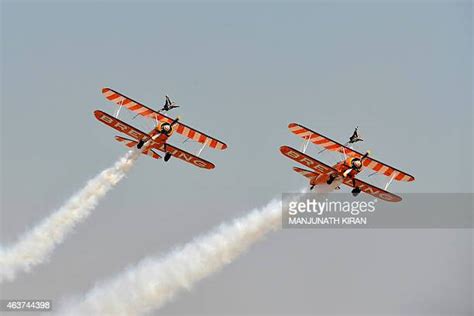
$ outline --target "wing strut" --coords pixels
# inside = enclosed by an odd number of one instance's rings
[[[302,152],[305,153],[309,145],[312,135],[309,135],[307,138],[307,140],[303,142],[302,147]]]
[[[394,180],[395,176],[392,176],[385,186],[384,189],[385,190],[387,190],[389,186],[392,182]]]
[[[120,106],[116,113],[115,118],[118,118],[120,112],[123,106],[123,98],[120,102],[119,100],[119,104]]]
[[[344,146],[342,149],[343,158],[344,162],[347,158]]]
[[[206,140],[203,144],[202,146],[197,153],[196,155],[198,158],[204,149],[208,142],[208,140]]]

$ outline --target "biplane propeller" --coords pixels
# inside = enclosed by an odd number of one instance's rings
[[[401,197],[386,191],[393,180],[400,181],[414,181],[414,177],[406,173],[372,158],[368,152],[364,154],[324,136],[301,125],[296,123],[290,123],[288,127],[290,131],[304,139],[304,143],[302,152],[291,147],[287,146],[280,147],[281,153],[287,157],[312,169],[312,171],[295,167],[294,166],[293,170],[308,178],[311,189],[320,184],[331,184],[335,183],[337,186],[341,183],[353,188],[351,193],[356,197],[361,191],[383,200],[393,202],[397,202],[401,201]],[[331,167],[309,156],[305,152],[310,142],[322,147],[326,150],[342,153],[345,158]],[[365,167],[390,178],[384,189],[379,188],[356,178],[356,176]],[[358,139],[357,127],[351,139]],[[354,143],[357,141],[351,141],[348,143]]]
[[[174,119],[171,123],[164,122],[161,124],[157,123],[157,128],[155,128],[157,131],[156,135],[152,136],[147,139],[141,139],[138,143],[136,148],[141,149],[145,143],[147,141],[150,139],[154,139],[158,138],[161,134],[167,135],[169,137],[171,134],[174,126],[178,121],[180,118],[178,115],[178,117]],[[168,152],[166,154],[164,160],[168,161],[170,157]],[[165,152],[166,150],[166,142],[165,144]]]
[[[165,153],[164,161],[168,161],[172,157],[177,158],[201,168],[209,169],[213,169],[215,165],[199,157],[205,146],[216,149],[223,150],[227,148],[226,144],[208,135],[186,125],[180,122],[179,116],[174,119],[167,116],[148,107],[120,93],[109,88],[105,88],[101,90],[105,97],[119,106],[115,116],[112,116],[102,111],[98,110],[94,112],[96,118],[103,123],[131,137],[132,139],[116,136],[116,140],[123,143],[130,148],[136,147],[143,154],[148,155],[156,159],[162,158],[153,150],[158,150]],[[118,116],[122,107],[124,107],[138,115],[154,120],[156,125],[150,132],[146,133],[118,119]],[[174,132],[178,133],[187,138],[203,144],[199,151],[194,155],[176,147],[167,142]],[[176,107],[167,96],[168,109]]]

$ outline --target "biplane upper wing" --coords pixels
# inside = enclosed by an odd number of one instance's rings
[[[280,149],[281,153],[289,158],[306,166],[314,170],[318,173],[326,175],[335,174],[333,175],[338,175],[337,171],[331,167],[295,149],[288,146],[281,146]],[[401,197],[369,184],[358,179],[355,180],[355,181],[360,190],[375,197],[386,201],[393,202],[397,202],[401,201]],[[353,187],[352,183],[352,179],[348,178],[344,178],[342,182],[348,186]],[[302,169],[296,168],[295,171],[301,173],[297,169],[305,171]]]
[[[170,153],[171,155],[175,157],[191,164],[197,167],[207,169],[211,169],[215,168],[215,165],[201,158],[180,149],[169,144],[153,142],[151,146],[152,147],[166,153]]]
[[[345,146],[337,142],[299,124],[295,123],[290,123],[288,127],[290,131],[304,139],[323,147],[328,150],[335,151],[351,156],[359,158],[363,156],[363,154]],[[398,181],[414,181],[414,177],[404,172],[379,161],[369,157],[363,159],[363,165],[371,169],[388,177],[392,177]]]
[[[159,120],[159,121],[171,123],[174,120],[163,114],[159,113],[148,107],[120,93],[109,88],[103,88],[102,91],[103,95],[109,100],[134,112],[145,117]],[[205,144],[211,148],[222,150],[227,148],[226,144],[208,135],[186,125],[180,122],[177,122],[175,131],[183,136],[203,144]]]
[[[133,138],[137,140],[148,139],[149,137],[147,134],[134,127],[133,127],[126,123],[100,110],[95,110],[94,114],[97,119],[103,123],[115,129],[120,132],[124,133]]]

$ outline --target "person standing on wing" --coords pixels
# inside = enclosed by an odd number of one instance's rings
[[[176,103],[171,101],[169,97],[169,96],[166,95],[165,98],[165,103],[163,107],[157,112],[161,112],[164,111],[166,112],[171,110],[172,109],[177,108],[180,106],[176,105]]]

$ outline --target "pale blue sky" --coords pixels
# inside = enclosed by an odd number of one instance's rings
[[[85,291],[95,280],[109,277],[146,255],[158,253],[252,207],[266,203],[270,198],[306,185],[305,180],[291,170],[293,163],[279,154],[279,145],[299,146],[300,140],[287,130],[287,123],[295,121],[343,142],[358,124],[365,140],[360,149],[371,149],[374,156],[417,177],[414,183],[395,183],[391,188],[396,192],[472,192],[472,8],[470,2],[381,2],[243,3],[239,4],[134,2],[81,2],[71,3],[2,1],[2,115],[1,119],[2,161],[2,245],[14,242],[19,234],[42,219],[96,173],[109,165],[125,151],[112,137],[117,134],[95,120],[92,113],[96,108],[112,113],[116,108],[100,94],[101,87],[111,87],[156,108],[167,93],[182,106],[178,112],[186,123],[225,141],[230,148],[223,152],[207,150],[202,155],[217,165],[210,173],[171,159],[169,164],[143,157],[124,181],[101,204],[94,215],[56,253],[49,264],[3,288],[7,294],[37,296],[40,288],[53,298]],[[248,288],[233,278],[256,278],[253,263],[265,264],[267,256],[301,258],[300,263],[320,259],[293,243],[307,241],[341,262],[340,269],[350,271],[352,259],[364,271],[364,262],[375,252],[382,258],[403,257],[406,250],[413,254],[431,242],[441,250],[413,259],[420,268],[438,261],[438,254],[458,254],[471,245],[461,233],[410,236],[409,240],[392,233],[379,232],[375,242],[368,231],[353,235],[348,232],[286,232],[248,255],[240,267],[237,262],[232,276],[219,275],[220,284],[229,294],[221,294],[224,308],[227,297],[241,297],[242,302],[249,302]],[[223,291],[206,282],[202,291],[170,307],[168,313],[219,313],[219,307],[198,305]],[[465,264],[464,257],[447,266],[434,266],[424,281],[399,285],[411,294],[431,290],[434,275],[444,273],[454,287],[461,277],[449,274]],[[380,305],[347,305],[347,309],[365,312],[395,302],[389,311],[404,302],[402,293],[392,289],[377,293]],[[331,250],[346,247],[348,238],[365,255],[363,260],[356,253],[335,254]],[[376,291],[377,281],[353,284],[354,292]],[[450,297],[444,306],[465,306],[462,298]],[[273,311],[268,304],[253,302],[256,311]],[[314,235],[333,241],[318,246]],[[335,285],[347,286],[334,271]],[[278,295],[262,285],[263,296]],[[399,280],[401,275],[386,276],[387,282]],[[305,285],[307,291],[323,291],[315,286]],[[463,242],[453,250],[453,239]],[[384,241],[393,246],[388,255]],[[282,264],[273,263],[277,275]],[[331,312],[329,303],[320,309]],[[309,152],[314,155],[319,148],[311,147]],[[104,249],[108,249],[108,258],[102,258]],[[423,308],[413,302],[415,312]],[[192,146],[171,142],[186,149]],[[42,285],[54,279],[47,289]],[[131,115],[122,116],[130,122]]]

